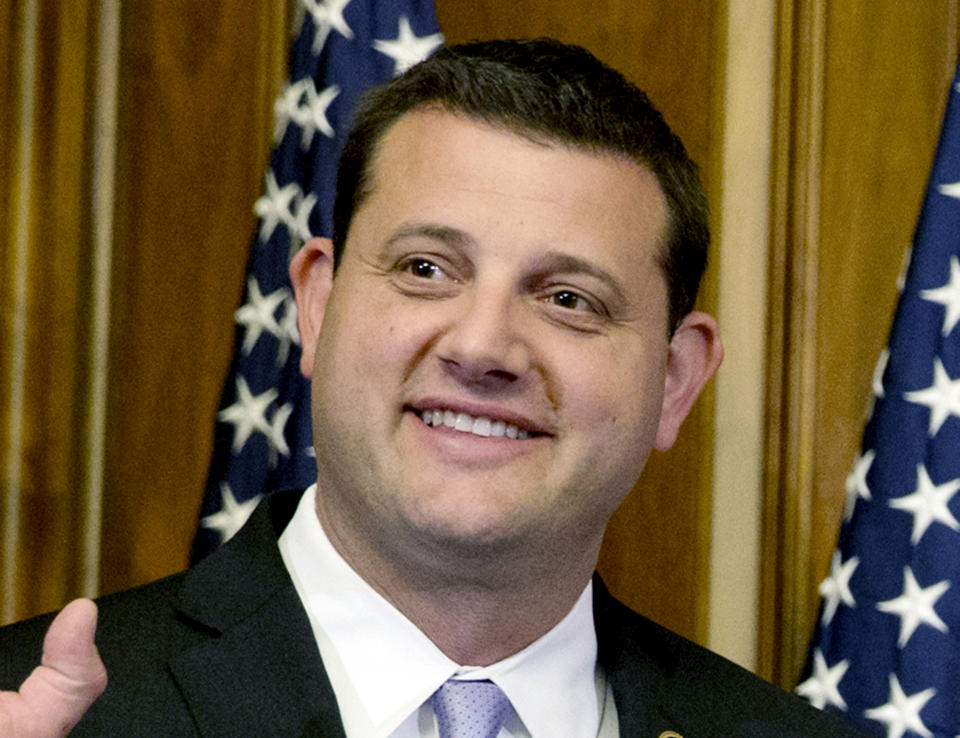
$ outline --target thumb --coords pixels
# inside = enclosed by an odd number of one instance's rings
[[[90,599],[80,599],[69,603],[54,619],[44,639],[42,665],[36,668],[19,689],[27,713],[31,714],[40,735],[65,735],[76,723],[106,687],[107,675],[94,643],[97,619],[97,607]]]

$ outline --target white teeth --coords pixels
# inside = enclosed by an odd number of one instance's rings
[[[483,437],[505,438],[522,440],[530,437],[528,432],[502,420],[492,420],[486,417],[475,418],[466,413],[456,413],[450,410],[427,410],[421,412],[421,419],[425,424],[435,427],[444,426],[462,432],[466,432]]]
[[[469,415],[465,413],[457,413],[454,429],[463,432],[471,432],[473,428],[473,418]]]

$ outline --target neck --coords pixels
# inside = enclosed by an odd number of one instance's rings
[[[367,539],[346,536],[318,505],[319,520],[333,546],[357,573],[411,621],[450,659],[461,665],[486,666],[513,655],[543,636],[565,617],[581,595],[594,570],[600,541],[589,547],[586,555],[571,555],[585,550],[568,542],[562,547],[539,545],[453,546],[448,542],[421,543],[417,548],[399,554],[393,546],[388,557]]]
[[[408,578],[387,583],[371,582],[391,603],[415,624],[451,659],[461,665],[484,666],[494,663],[520,651],[544,635],[567,615],[581,594],[591,575],[588,571],[582,578],[565,577],[561,582],[556,576],[544,576],[541,580],[547,585],[538,584],[529,588],[503,585],[493,587],[472,582],[419,585]]]

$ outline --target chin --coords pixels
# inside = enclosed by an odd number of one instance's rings
[[[489,552],[491,547],[513,546],[515,542],[524,538],[518,529],[515,517],[502,511],[472,510],[466,504],[442,511],[422,511],[408,520],[410,524],[422,539],[429,540],[442,550],[466,552],[471,550]]]

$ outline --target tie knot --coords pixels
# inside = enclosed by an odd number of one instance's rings
[[[437,717],[440,738],[496,738],[511,708],[510,701],[498,686],[490,681],[448,680],[434,694],[432,698],[433,707]]]

